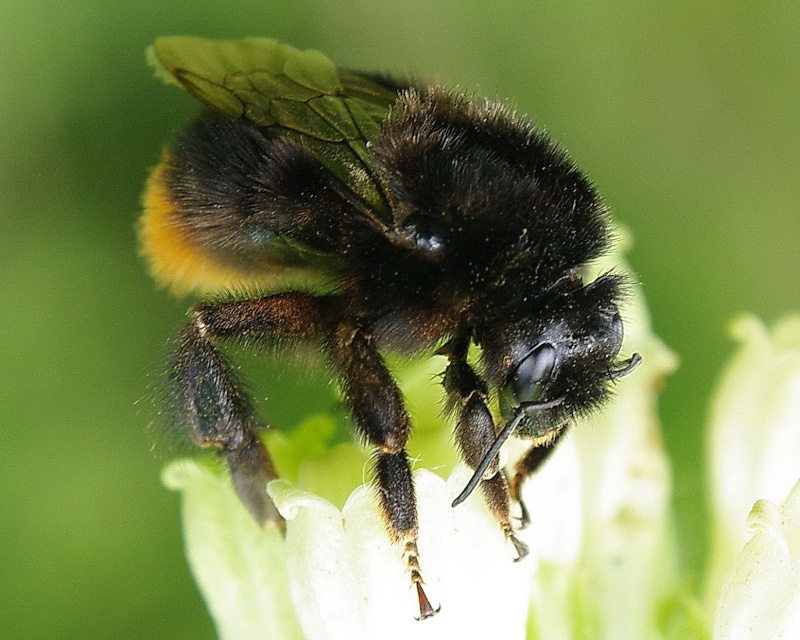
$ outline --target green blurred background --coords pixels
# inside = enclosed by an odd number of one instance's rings
[[[277,0],[271,2],[113,3],[103,0],[27,3],[5,0],[0,42],[0,265],[0,452],[0,637],[9,638],[212,638],[214,632],[183,561],[176,498],[158,484],[162,459],[153,454],[146,427],[155,414],[146,392],[187,304],[155,289],[137,255],[134,228],[142,183],[165,141],[198,109],[191,99],[153,79],[144,61],[144,49],[157,35],[188,34],[222,37],[269,35],[303,48],[319,48],[344,67],[410,72],[510,99],[559,139],[591,177],[636,241],[630,257],[645,286],[656,330],[680,356],[683,366],[667,385],[662,404],[665,435],[675,462],[677,510],[686,568],[700,567],[704,553],[702,440],[708,393],[731,345],[724,330],[732,315],[748,309],[770,320],[799,306],[800,230],[800,3],[578,2],[343,1]],[[287,376],[258,390],[274,399],[269,418],[291,426],[306,408],[329,408],[334,396],[319,376],[306,384]]]

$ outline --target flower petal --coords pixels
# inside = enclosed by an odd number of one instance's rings
[[[192,572],[210,611],[220,638],[227,640],[259,640],[299,640],[303,637],[291,603],[281,534],[276,527],[260,528],[235,495],[228,475],[208,464],[192,460],[179,460],[167,466],[162,475],[162,481],[168,488],[181,491],[183,528],[187,556]]]
[[[723,586],[715,622],[715,640],[764,640],[800,638],[800,481],[794,486],[783,508],[766,500],[759,500],[753,508],[747,521],[752,537],[736,560]]]
[[[709,462],[711,481],[713,556],[710,568],[707,589],[708,602],[714,602],[722,579],[747,540],[749,535],[743,524],[752,505],[760,498],[781,504],[800,475],[797,462],[800,457],[800,316],[792,316],[777,324],[771,333],[754,316],[742,316],[732,326],[733,335],[742,343],[739,352],[732,359],[716,393],[712,411],[709,439]]]
[[[575,436],[583,472],[586,527],[584,547],[584,588],[595,608],[600,638],[660,638],[656,613],[664,598],[678,589],[677,557],[672,527],[671,496],[671,470],[662,439],[657,411],[658,394],[664,378],[676,368],[677,359],[653,333],[641,293],[637,286],[631,301],[624,348],[627,353],[635,351],[643,355],[643,363],[634,373],[619,382],[614,400],[590,423],[576,430]]]
[[[286,550],[292,597],[308,640],[376,638],[387,640],[394,638],[499,637],[507,639],[524,638],[528,596],[528,570],[520,563],[513,563],[513,552],[478,495],[472,496],[455,510],[449,504],[470,475],[463,467],[458,467],[448,482],[423,469],[415,473],[420,525],[419,549],[426,591],[434,605],[441,604],[441,612],[426,621],[416,621],[417,602],[398,548],[391,543],[382,522],[372,490],[366,486],[358,487],[351,495],[341,513],[329,503],[278,479],[270,484],[269,491],[287,522]]]

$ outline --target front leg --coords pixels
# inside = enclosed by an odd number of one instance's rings
[[[424,591],[418,552],[418,517],[411,469],[405,448],[410,430],[410,423],[398,387],[386,367],[369,334],[353,324],[344,321],[333,332],[330,357],[339,372],[343,394],[351,410],[357,431],[376,447],[375,468],[375,480],[378,490],[381,511],[388,531],[394,543],[401,547],[411,580],[417,591],[420,619],[431,617],[438,611],[431,604]]]
[[[487,387],[466,361],[466,341],[457,341],[448,354],[451,361],[445,372],[444,387],[448,394],[451,407],[461,407],[455,434],[465,462],[470,468],[475,469],[480,465],[496,438],[495,426],[487,404]],[[496,456],[481,479],[480,486],[487,504],[506,537],[514,546],[519,560],[528,555],[529,551],[526,545],[515,536],[511,520],[510,509],[509,487],[504,474],[499,467],[499,461]]]
[[[529,512],[521,497],[522,485],[527,478],[538,470],[554,451],[558,442],[566,432],[567,428],[563,427],[555,436],[541,443],[534,444],[515,465],[513,475],[510,482],[510,490],[512,499],[519,504],[521,512],[521,523],[520,528],[525,528],[530,524],[531,520]]]

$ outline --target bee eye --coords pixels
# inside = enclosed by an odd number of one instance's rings
[[[535,348],[520,362],[509,381],[510,390],[516,403],[529,402],[537,402],[541,397],[545,386],[549,380],[555,367],[556,359],[556,350],[550,343],[543,343]]]
[[[624,331],[623,330],[623,323],[619,312],[615,312],[610,325],[609,334],[609,338],[611,342],[612,354],[612,358],[618,354],[622,344]]]
[[[617,342],[621,343],[623,335],[623,323],[619,312],[615,312],[611,324],[611,332],[613,336],[617,339]]]

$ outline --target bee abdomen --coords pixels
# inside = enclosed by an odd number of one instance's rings
[[[180,293],[196,290],[208,292],[253,286],[268,287],[272,282],[285,286],[296,275],[303,279],[321,267],[335,250],[339,235],[338,222],[345,204],[335,189],[333,179],[321,163],[301,146],[287,137],[270,137],[267,132],[245,122],[217,115],[209,115],[190,126],[152,172],[143,198],[144,212],[140,226],[142,253],[148,258],[155,279]]]

